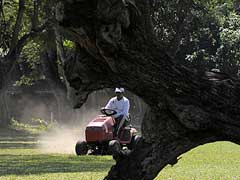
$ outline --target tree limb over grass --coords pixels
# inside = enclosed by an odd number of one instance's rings
[[[137,16],[128,1],[116,0],[75,0],[71,1],[61,1],[58,5],[58,21],[60,26],[58,30],[67,33],[70,40],[74,41],[77,47],[74,55],[64,61],[64,68],[66,77],[71,87],[78,91],[75,95],[78,102],[77,107],[81,106],[87,99],[88,94],[99,89],[122,86],[141,97],[150,107],[143,121],[142,128],[143,138],[131,153],[120,157],[110,171],[105,180],[122,180],[131,179],[148,180],[153,179],[168,164],[176,164],[178,156],[201,144],[222,140],[231,141],[240,144],[240,100],[240,80],[213,72],[199,75],[195,70],[176,63],[176,59],[169,57],[165,49],[159,44],[153,30],[151,12],[151,0],[132,1],[140,12]],[[188,1],[189,5],[194,5],[192,1]]]

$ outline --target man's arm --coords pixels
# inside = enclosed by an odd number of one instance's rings
[[[112,109],[112,105],[113,99],[110,99],[105,107],[105,109]]]
[[[123,112],[124,116],[127,116],[129,112],[130,105],[129,100],[125,100],[127,101],[125,102]]]

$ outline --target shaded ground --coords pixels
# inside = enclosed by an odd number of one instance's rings
[[[34,148],[37,142],[37,136],[35,135],[31,135],[27,133],[22,131],[18,131],[9,129],[0,129],[0,146],[1,150],[4,149],[9,149],[14,148],[12,149],[27,148]]]

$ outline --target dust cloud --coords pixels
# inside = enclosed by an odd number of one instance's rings
[[[38,148],[42,151],[48,153],[53,153],[70,154],[74,154],[75,152],[74,147],[75,149],[75,145],[78,140],[83,140],[85,139],[84,132],[84,127],[79,127],[80,130],[77,130],[71,129],[68,127],[60,127],[62,128],[57,128],[52,130],[49,132],[42,135],[39,139],[39,146]]]
[[[100,113],[97,111],[89,111],[82,114],[81,112],[80,115],[79,122],[71,125],[59,125],[48,132],[45,133],[39,137],[38,142],[38,147],[42,152],[46,153],[50,153],[71,154],[75,154],[75,146],[77,141],[81,140],[85,140],[85,129],[88,123],[95,117]]]
[[[32,124],[37,126],[39,124],[33,124],[32,119],[41,119],[45,121],[47,125],[52,126],[51,130],[49,130],[43,134],[38,138],[38,147],[42,152],[51,153],[75,154],[75,145],[78,140],[85,140],[85,129],[87,124],[95,117],[100,114],[100,110],[108,101],[110,97],[114,96],[112,89],[107,89],[99,91],[94,92],[89,95],[87,100],[81,108],[74,110],[69,102],[61,98],[65,93],[59,93],[63,95],[59,97],[61,104],[59,102],[53,94],[52,91],[45,91],[46,87],[42,88],[34,93],[15,93],[9,91],[8,102],[9,102],[8,106],[11,111],[10,113],[13,118],[22,123]],[[136,125],[140,126],[145,109],[144,105],[140,99],[129,92],[127,92],[126,95],[131,100],[132,106],[131,104],[132,109],[131,110],[135,115],[131,123],[136,126]],[[73,99],[78,100],[76,97]],[[58,90],[59,92],[62,90]]]

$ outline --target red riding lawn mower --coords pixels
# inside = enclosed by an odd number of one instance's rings
[[[137,130],[130,125],[130,123],[127,125],[123,125],[119,132],[119,134],[117,137],[116,133],[116,129],[117,123],[113,117],[111,116],[117,113],[116,112],[116,111],[109,109],[101,109],[101,113],[104,115],[99,115],[88,124],[85,130],[85,135],[86,141],[79,141],[76,143],[75,150],[77,155],[86,155],[87,153],[96,155],[100,155],[113,154],[120,152],[122,149],[127,148],[131,151],[140,139],[140,136],[137,135]]]

